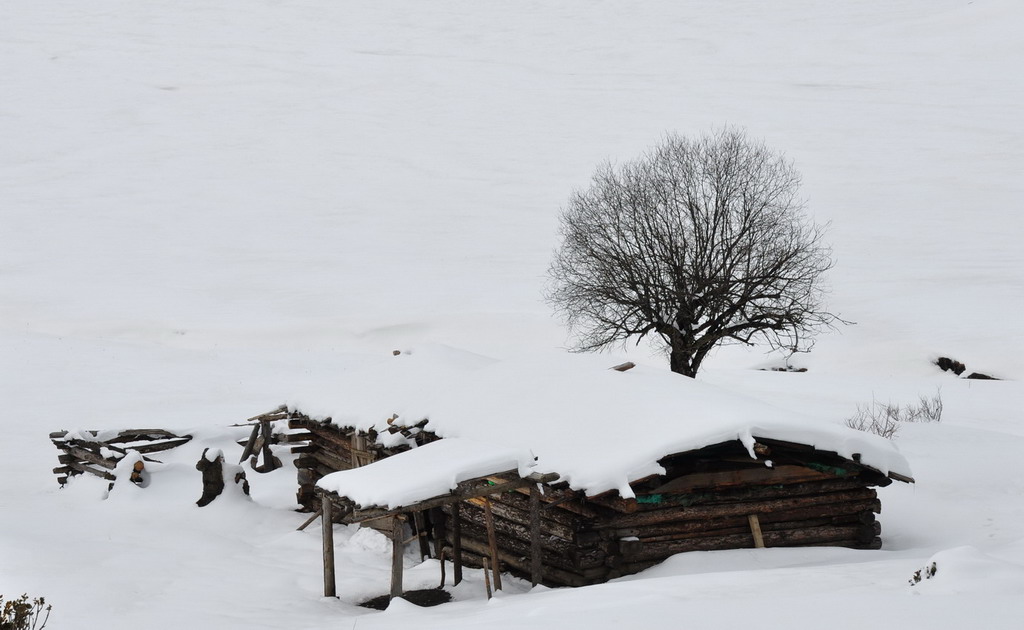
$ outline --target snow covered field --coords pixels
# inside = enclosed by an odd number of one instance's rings
[[[13,0],[0,7],[0,595],[43,595],[55,606],[49,628],[385,628],[413,622],[440,628],[655,627],[674,616],[693,626],[1017,628],[1024,613],[1024,482],[1013,467],[1024,447],[1024,249],[1017,246],[1024,229],[1023,5],[1013,0],[814,2],[405,2]],[[353,605],[387,589],[389,543],[369,532],[337,531],[340,600],[322,598],[318,528],[295,533],[294,468],[250,477],[254,502],[226,498],[199,510],[198,445],[178,448],[146,489],[118,488],[104,501],[104,484],[87,478],[58,491],[49,431],[145,425],[190,430],[204,444],[232,453],[241,429],[227,426],[291,400],[334,396],[333,384],[392,351],[444,345],[502,360],[545,362],[561,356],[566,334],[540,298],[561,206],[600,161],[632,158],[669,130],[696,134],[723,123],[739,125],[789,155],[802,173],[809,210],[830,228],[836,255],[831,305],[854,325],[820,339],[813,353],[793,359],[804,375],[758,371],[784,361],[759,349],[724,348],[709,360],[701,380],[836,424],[873,399],[906,403],[940,389],[946,408],[941,424],[907,425],[895,439],[919,483],[881,489],[884,550],[777,549],[685,554],[640,575],[588,589],[529,590],[519,581],[488,603],[478,573],[455,590],[455,603],[425,610],[400,602],[380,614]],[[942,354],[1006,381],[961,381],[929,364]],[[643,344],[598,357],[610,366],[627,359],[664,370],[667,362]],[[408,556],[407,588],[434,585],[438,567]],[[937,576],[911,587],[911,574],[935,560]]]

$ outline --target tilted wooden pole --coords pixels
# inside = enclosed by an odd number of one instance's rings
[[[500,561],[490,501],[486,496],[483,500],[484,503],[485,522],[491,557],[491,563],[494,580],[494,587],[495,591],[502,590],[500,571]]]

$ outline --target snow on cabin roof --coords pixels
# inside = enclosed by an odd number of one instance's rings
[[[634,496],[628,484],[649,475],[665,473],[657,461],[668,455],[737,439],[751,449],[756,437],[801,443],[851,459],[859,453],[861,463],[885,474],[911,475],[909,465],[891,441],[821,419],[811,418],[663,370],[638,367],[623,373],[608,369],[607,356],[555,355],[532,360],[497,360],[443,346],[430,346],[395,356],[375,357],[329,382],[314,384],[288,404],[313,416],[332,417],[335,424],[377,431],[383,444],[405,439],[386,431],[388,419],[397,414],[401,424],[408,426],[427,418],[426,429],[444,438],[465,438],[486,454],[503,449],[519,453],[517,464],[504,467],[543,473],[556,473],[572,488],[593,495],[615,489],[624,497]],[[440,477],[465,479],[469,471],[481,470],[476,459],[468,458],[462,465],[456,460],[445,466]],[[397,456],[410,479],[426,473],[407,452]],[[371,476],[385,461],[370,466],[359,474]],[[502,471],[485,470],[478,476]]]
[[[446,494],[455,489],[458,483],[479,477],[516,470],[522,478],[532,472],[533,461],[529,453],[522,450],[464,438],[450,438],[436,441],[368,465],[327,475],[318,482],[319,487],[350,499],[360,508],[375,507],[392,509]]]

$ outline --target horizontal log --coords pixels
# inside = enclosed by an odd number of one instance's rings
[[[782,522],[795,522],[813,520],[823,520],[834,523],[843,522],[857,522],[868,524],[874,522],[873,510],[880,509],[880,503],[877,498],[834,503],[758,514],[759,522],[764,526]],[[633,537],[652,538],[672,535],[732,528],[743,528],[747,526],[747,515],[687,521],[679,521],[658,525],[610,530],[609,538]]]
[[[328,442],[341,448],[347,451],[352,449],[352,445],[351,430],[347,433],[333,427],[325,426],[314,422],[308,424],[306,428],[308,432],[312,434],[311,440],[315,442]]]
[[[278,434],[281,442],[290,443],[309,441],[313,439],[313,435],[311,432],[305,431],[307,432],[283,434]]]
[[[575,514],[555,507],[549,510],[540,509],[540,514],[546,530],[566,540],[573,540],[576,532],[584,527],[583,519]],[[491,497],[492,507],[496,514],[523,524],[529,524],[529,496],[516,492]]]
[[[339,453],[330,451],[321,447],[312,450],[309,455],[321,465],[334,471],[348,470],[354,467],[351,459]]]
[[[542,512],[549,511],[559,508],[585,518],[598,518],[602,513],[586,503],[585,495],[581,492],[568,489],[556,489],[545,485],[540,498],[542,504],[541,508]],[[528,498],[529,488],[523,488],[516,491]]]
[[[528,544],[531,539],[528,514],[525,523],[509,520],[503,516],[504,510],[498,509],[499,504],[492,502],[491,506],[495,531],[500,534],[516,538]],[[484,527],[486,522],[485,512],[482,506],[483,498],[469,500],[461,504],[460,514],[463,521]],[[575,546],[568,540],[551,534],[545,531],[545,524],[541,523],[541,543],[543,547],[567,556]]]
[[[118,432],[117,437],[105,441],[111,443],[136,441],[137,440],[152,440],[168,438],[178,438],[179,436],[169,431],[162,429],[129,429]]]
[[[832,493],[844,491],[865,489],[867,485],[861,479],[837,479],[780,486],[760,486],[712,492],[674,495],[665,495],[667,505],[709,505],[731,503]],[[646,506],[650,509],[661,509],[666,504]]]
[[[695,505],[687,507],[669,507],[657,510],[622,515],[595,524],[595,529],[613,529],[618,530],[636,528],[681,520],[693,520],[734,516],[744,516],[805,508],[815,506],[848,501],[872,500],[879,497],[869,487],[861,489],[823,495],[814,495],[738,503],[726,503],[715,505]]]
[[[112,474],[106,471],[96,469],[82,462],[75,462],[68,465],[70,467],[80,472],[88,473],[110,481],[116,481],[116,477]]]
[[[782,465],[771,467],[763,466],[727,471],[693,473],[674,478],[645,494],[680,493],[689,493],[699,490],[718,490],[753,485],[783,485],[835,479],[836,475],[796,465]]]
[[[116,468],[116,461],[105,458],[97,453],[81,448],[73,446],[68,446],[65,449],[68,454],[80,460],[88,462],[111,470]]]
[[[518,478],[518,474],[514,471],[510,471],[509,475],[517,480],[495,485],[478,485],[476,480],[460,483],[457,488],[448,494],[431,498],[394,509],[387,509],[375,507],[355,509],[346,521],[352,523],[430,509],[477,497],[496,495],[506,492],[510,492],[520,487],[525,487],[537,483],[544,483],[552,477],[551,475],[532,474],[525,478]],[[339,507],[349,505],[351,501],[330,492],[331,499],[335,501]]]
[[[604,560],[603,556],[599,561],[593,561],[586,567],[578,566],[573,558],[546,547],[542,547],[542,559],[544,566],[558,567],[566,570],[575,571],[602,565]],[[525,565],[529,567],[530,549],[529,543],[507,535],[499,535],[497,541],[499,550],[525,559]],[[472,522],[462,518],[461,538],[465,546],[467,540],[474,540],[489,550],[489,541],[486,528],[479,526]]]
[[[155,442],[147,444],[132,445],[128,447],[128,450],[134,450],[140,453],[149,453],[169,450],[185,444],[192,440],[192,436],[184,436],[161,442]]]
[[[550,585],[569,586],[578,587],[597,583],[605,581],[609,571],[603,567],[588,571],[586,575],[556,567],[544,565],[544,583]],[[463,562],[470,566],[481,567],[483,558],[491,554],[486,542],[463,538],[462,551]],[[530,559],[512,554],[499,550],[498,554],[503,566],[522,577],[528,580],[530,568]]]
[[[697,505],[686,507],[670,507],[652,511],[622,515],[594,525],[597,529],[625,529],[678,521],[709,519],[755,514],[759,515],[847,501],[870,500],[877,498],[875,491],[869,488],[832,493],[825,495],[813,495],[737,503],[728,503],[713,505]]]

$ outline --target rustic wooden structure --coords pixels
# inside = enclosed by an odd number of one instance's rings
[[[419,520],[432,509],[456,506],[466,501],[482,500],[486,506],[488,498],[522,489],[536,493],[536,486],[557,479],[557,474],[532,474],[525,478],[519,476],[515,470],[483,478],[478,478],[460,483],[451,492],[419,501],[411,505],[392,509],[358,506],[347,498],[331,492],[317,491],[321,499],[323,522],[323,535],[325,596],[334,596],[336,592],[335,566],[333,548],[333,522],[348,524],[389,521],[391,526],[388,535],[392,542],[392,573],[390,598],[402,596],[403,556],[404,545],[416,539],[425,540],[429,534],[419,527],[414,527],[412,539],[406,537],[406,523]],[[487,546],[490,555],[482,557],[482,563],[493,566],[494,588],[501,591],[499,540],[494,526],[487,528]],[[455,568],[455,584],[460,583],[464,552],[457,536],[451,554]],[[539,558],[541,554],[541,536],[534,536],[529,544],[532,555]],[[541,564],[536,564],[532,580],[535,585],[543,580]],[[540,502],[534,505],[535,518],[539,519]],[[445,555],[440,548],[442,539],[438,539],[438,554]]]
[[[273,411],[250,418],[245,422],[254,425],[248,439],[240,443],[243,447],[243,451],[238,463],[240,464],[250,457],[250,466],[255,472],[264,473],[274,471],[282,466],[281,460],[273,455],[270,446],[279,442],[278,436],[272,433],[271,423],[277,420],[287,419],[287,408],[281,407]]]
[[[188,435],[180,436],[162,429],[131,429],[117,432],[86,431],[70,434],[66,431],[53,432],[48,436],[61,453],[58,458],[60,466],[53,469],[59,484],[63,486],[70,476],[87,473],[112,481],[116,479],[113,472],[117,465],[131,450],[143,454],[143,461],[156,462],[144,455],[182,446],[193,438]],[[141,482],[144,469],[136,463],[131,476],[132,481]]]
[[[438,439],[436,435],[422,428],[428,423],[423,420],[411,426],[405,426],[395,417],[388,420],[387,432],[405,437],[404,443],[386,447],[378,443],[378,433],[374,431],[365,432],[349,427],[342,427],[332,424],[332,418],[316,420],[296,410],[290,410],[283,406],[272,412],[257,417],[269,420],[286,420],[292,432],[278,436],[280,440],[292,444],[291,452],[299,456],[293,461],[297,471],[298,484],[297,501],[302,512],[320,512],[320,498],[315,492],[316,482],[325,475],[335,472],[359,467],[408,450],[414,445],[422,445]]]
[[[860,463],[859,454],[848,458],[807,445],[758,437],[749,449],[738,439],[664,457],[659,462],[666,472],[632,482],[633,497],[624,497],[613,491],[593,496],[569,489],[555,474],[520,478],[514,471],[480,477],[460,483],[453,492],[393,510],[357,506],[347,498],[318,488],[325,510],[336,522],[357,523],[386,518],[412,520],[428,514],[435,551],[453,559],[456,584],[461,578],[462,565],[497,567],[495,586],[500,589],[500,570],[550,585],[579,586],[598,583],[647,568],[683,551],[796,546],[838,546],[859,549],[880,549],[880,526],[874,517],[882,510],[873,486],[886,486],[894,480],[913,483],[913,479],[896,473],[885,474]],[[325,594],[333,591],[333,551],[329,551],[325,525]],[[392,536],[399,556],[397,525]]]

